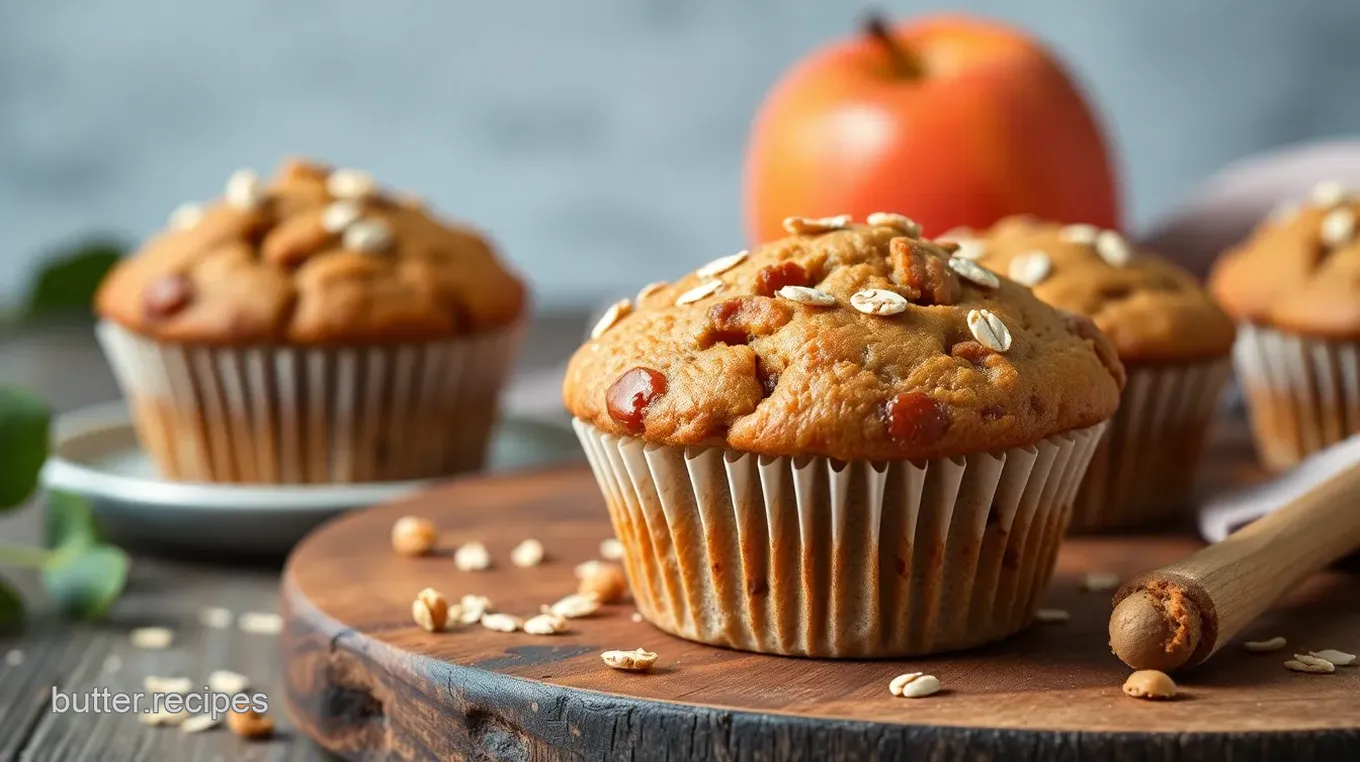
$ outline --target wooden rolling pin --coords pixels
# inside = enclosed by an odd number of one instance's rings
[[[1296,584],[1360,546],[1360,466],[1353,461],[1276,510],[1183,560],[1127,581],[1116,593],[1109,627],[1110,645],[1115,654],[1131,668],[1170,671],[1200,665]]]

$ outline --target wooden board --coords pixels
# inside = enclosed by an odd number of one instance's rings
[[[1207,664],[1181,677],[1183,698],[1163,704],[1129,699],[1119,689],[1129,671],[1110,653],[1106,639],[1110,593],[1082,593],[1079,581],[1088,570],[1133,575],[1184,556],[1200,546],[1189,534],[1071,539],[1065,543],[1046,605],[1072,612],[1067,624],[1037,625],[1007,642],[978,650],[907,661],[829,661],[772,657],[692,644],[632,620],[633,607],[619,604],[555,637],[499,633],[472,626],[441,634],[424,633],[409,618],[415,592],[432,585],[451,599],[466,593],[488,595],[500,610],[525,615],[575,589],[572,566],[596,556],[599,542],[611,534],[601,498],[587,470],[570,469],[521,476],[467,479],[400,503],[353,514],[322,527],[294,551],[284,575],[286,698],[297,727],[346,759],[382,759],[972,759],[1360,759],[1360,666],[1329,675],[1294,674],[1281,667],[1289,653],[1249,654],[1233,643]],[[1286,635],[1292,648],[1360,649],[1360,581],[1353,572],[1329,571],[1308,582],[1251,628],[1246,637]],[[428,559],[399,558],[389,550],[389,529],[404,514],[425,515],[443,527],[442,553]],[[1257,478],[1241,437],[1218,443],[1210,488]],[[642,676],[608,670],[598,658],[603,650],[641,647],[660,653],[659,670]],[[921,701],[893,698],[886,688],[891,677],[912,670],[937,675],[947,690]],[[486,543],[497,565],[485,572],[455,571],[448,550],[472,539]],[[542,539],[552,557],[541,567],[520,570],[507,562],[510,549],[527,536]]]

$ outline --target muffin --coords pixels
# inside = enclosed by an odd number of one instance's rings
[[[652,284],[608,312],[569,362],[563,396],[607,502],[639,612],[666,632],[697,641],[759,652],[818,657],[895,657],[957,649],[1001,639],[1029,623],[1049,578],[1077,486],[1105,423],[1115,411],[1125,376],[1112,345],[1087,319],[1060,314],[1021,287],[921,237],[917,226],[903,216],[882,214],[859,226],[845,217],[786,221],[793,236],[715,260],[672,284]]]
[[[961,251],[985,266],[1030,287],[1036,296],[1055,307],[1088,317],[1112,340],[1129,378],[1118,410],[1094,455],[1073,509],[1072,530],[1088,531],[1145,526],[1171,517],[1188,503],[1206,435],[1230,372],[1234,327],[1230,318],[1216,305],[1190,272],[1151,252],[1136,250],[1116,232],[1085,225],[1061,225],[1018,216],[1003,220],[975,239],[964,239]]]
[[[168,227],[115,267],[97,291],[98,335],[132,410],[140,441],[165,478],[183,481],[290,484],[383,481],[437,477],[480,467],[495,414],[497,396],[511,363],[527,298],[525,288],[477,232],[437,220],[415,200],[382,191],[365,172],[290,159],[267,185],[248,169],[232,174],[221,199],[205,205],[185,204],[171,214]]]
[[[1235,366],[1249,409],[1253,433],[1260,459],[1269,469],[1286,470],[1312,453],[1360,432],[1360,244],[1356,236],[1356,219],[1360,209],[1360,197],[1335,182],[1318,184],[1305,205],[1282,207],[1259,224],[1246,240],[1224,254],[1211,271],[1210,289],[1238,324],[1238,338],[1234,351]]]

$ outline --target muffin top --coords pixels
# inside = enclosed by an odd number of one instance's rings
[[[1305,205],[1281,207],[1260,223],[1246,240],[1224,254],[1215,264],[1210,276],[1210,289],[1231,315],[1239,320],[1311,336],[1350,340],[1360,339],[1360,242],[1357,238],[1356,220],[1360,210],[1360,197],[1334,181],[1317,185]]]
[[[184,204],[171,214],[168,227],[115,267],[97,291],[95,307],[99,315],[137,333],[162,341],[219,344],[285,343],[309,345],[433,340],[493,331],[515,322],[526,306],[526,290],[517,277],[499,261],[488,242],[474,231],[437,220],[416,201],[383,192],[364,171],[330,168],[294,158],[285,162],[267,185],[249,170],[238,171],[229,178],[222,198],[208,205]]]
[[[921,239],[918,225],[899,215],[879,214],[866,225],[851,224],[848,216],[815,220],[792,218],[785,225],[795,235],[713,261],[674,283],[648,285],[634,301],[619,302],[597,323],[592,338],[571,358],[564,384],[564,402],[574,416],[604,431],[667,445],[720,445],[767,455],[821,455],[844,460],[890,460],[962,455],[1031,444],[1053,434],[1089,426],[1109,418],[1117,408],[1125,374],[1112,345],[1089,320],[1048,307],[1025,288],[952,254],[957,247]]]
[[[1000,221],[975,239],[963,238],[961,251],[985,266],[1031,288],[1034,294],[1053,306],[1090,317],[1113,342],[1123,362],[1130,365],[1186,362],[1226,357],[1230,352],[1236,332],[1232,322],[1188,271],[1151,252],[1137,250],[1117,232],[1086,225],[1061,225],[1018,216]]]

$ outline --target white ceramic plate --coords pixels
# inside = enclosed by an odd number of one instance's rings
[[[139,444],[124,404],[116,403],[83,409],[61,417],[54,425],[53,451],[41,475],[44,488],[80,493],[89,499],[104,531],[115,541],[165,550],[208,550],[231,554],[274,555],[284,553],[314,526],[342,511],[389,501],[430,485],[430,481],[418,481],[337,485],[254,486],[172,482],[161,479]],[[570,429],[516,419],[503,419],[494,432],[486,470],[507,471],[585,459]]]

